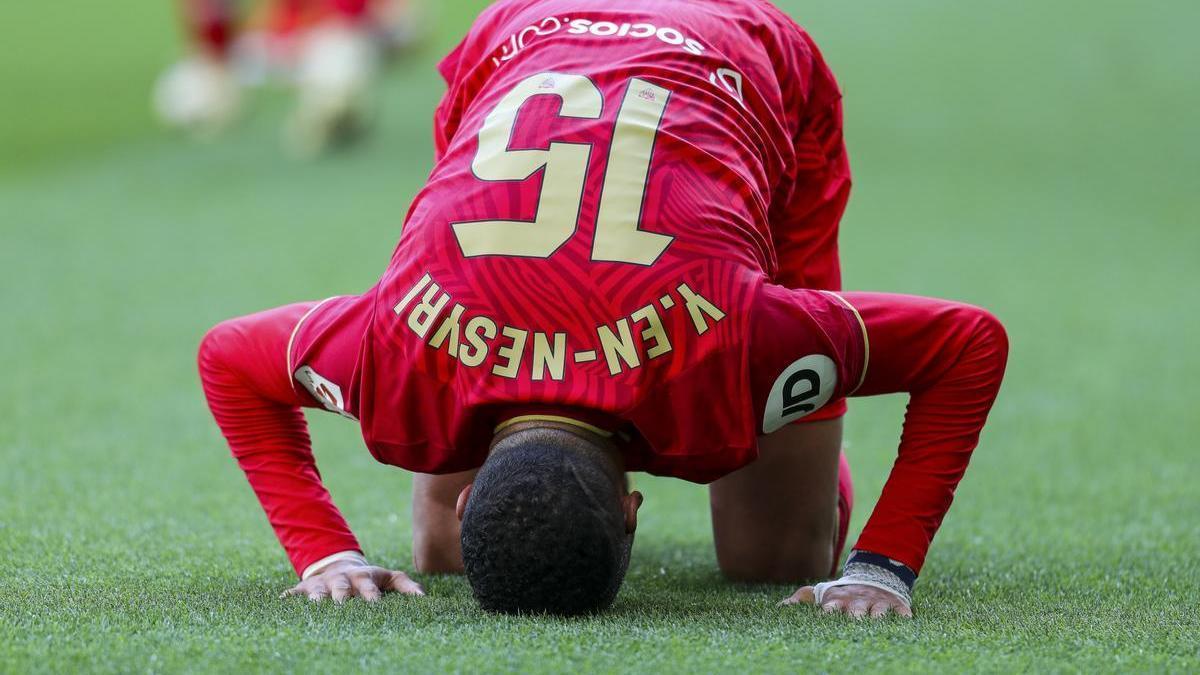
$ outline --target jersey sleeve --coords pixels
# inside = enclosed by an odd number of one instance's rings
[[[919,573],[934,536],[950,506],[957,486],[964,474],[1001,385],[1008,355],[1008,340],[1002,324],[985,310],[966,304],[909,296],[869,293],[847,293],[842,297],[860,312],[867,334],[871,359],[857,396],[907,392],[910,398],[896,460],[880,498],[854,549],[877,554],[899,561]]]
[[[835,404],[858,389],[866,365],[867,351],[863,326],[853,308],[832,293],[801,289],[789,289],[773,284],[764,284],[755,303],[751,321],[748,357],[752,396],[761,434],[768,434],[820,411],[832,402]]]
[[[490,29],[499,23],[502,13],[507,11],[506,3],[496,3],[483,10],[463,39],[439,62],[437,68],[448,88],[436,110],[434,122],[435,161],[441,160],[458,129],[467,106],[490,70],[489,52],[492,47]]]
[[[434,130],[435,162],[441,161],[451,140],[457,130],[462,113],[458,99],[459,89],[457,85],[459,72],[468,37],[463,39],[437,66],[440,74],[447,85],[447,89],[435,111],[434,118]]]
[[[288,348],[296,327],[317,303],[301,303],[227,321],[213,328],[202,341],[197,361],[208,405],[233,454],[259,500],[279,540],[298,574],[314,563],[334,553],[362,550],[324,487],[313,456],[307,426],[300,408],[315,406],[317,402],[294,385],[289,371]]]
[[[794,39],[799,54],[792,63],[796,73],[780,75],[785,84],[785,115],[792,117],[794,164],[773,199],[770,222],[777,260],[776,283],[791,288],[810,288],[836,291],[842,289],[838,241],[840,223],[848,202],[851,185],[851,173],[843,132],[842,93],[833,75],[816,46],[805,33]]]

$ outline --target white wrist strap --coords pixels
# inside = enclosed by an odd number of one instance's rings
[[[337,562],[346,561],[354,561],[364,565],[370,564],[360,551],[349,550],[333,554],[321,559],[307,567],[301,575],[301,579],[305,580],[322,572],[331,565]]]
[[[906,595],[901,593],[892,586],[865,578],[845,577],[834,581],[818,583],[814,588],[815,603],[818,607],[822,605],[825,592],[833,588],[851,585],[866,586],[876,588],[887,592],[893,595],[901,601],[907,609],[911,609],[911,599]]]

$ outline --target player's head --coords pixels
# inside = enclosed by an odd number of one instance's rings
[[[611,606],[627,569],[641,494],[627,494],[619,455],[604,439],[586,432],[539,426],[522,428],[498,437],[488,458],[473,483],[460,495],[458,511],[462,522],[462,549],[466,573],[476,598],[484,610],[506,613],[546,613],[569,616],[596,612]]]

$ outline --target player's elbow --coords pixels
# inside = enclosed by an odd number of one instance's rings
[[[1002,378],[1009,354],[1009,339],[1007,331],[1001,320],[988,310],[966,304],[963,309],[963,324],[969,327],[971,357],[985,364],[988,370],[994,373],[996,379]]]
[[[976,333],[979,340],[986,343],[997,355],[1001,360],[1006,362],[1009,349],[1009,339],[1007,331],[1002,322],[993,314],[987,310],[980,308],[976,308],[977,312],[976,319]]]
[[[212,375],[225,369],[230,355],[235,353],[242,341],[241,331],[237,327],[235,320],[228,320],[218,324],[210,329],[203,337],[200,342],[197,355],[197,363],[199,371],[203,380],[207,381]]]

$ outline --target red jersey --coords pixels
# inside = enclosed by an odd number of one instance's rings
[[[891,558],[918,572],[974,449],[1003,377],[1008,341],[998,321],[980,308],[925,298],[789,288],[838,289],[837,227],[849,190],[837,87],[808,36],[765,1],[504,0],[492,6],[442,66],[451,86],[438,112],[436,167],[415,201],[389,267],[376,286],[363,295],[289,306],[221,323],[202,341],[198,365],[209,406],[298,573],[335,553],[361,549],[320,480],[300,406],[320,405],[359,420],[368,446],[379,461],[422,472],[452,472],[482,464],[495,426],[525,415],[557,416],[622,436],[631,468],[698,481],[710,481],[754,459],[756,437],[800,418],[836,412],[841,396],[908,392],[910,401],[895,465],[856,548]]]
[[[451,87],[439,111],[438,160],[425,189],[417,196],[388,269],[376,287],[364,295],[329,300],[300,323],[288,358],[298,381],[332,408],[359,419],[367,445],[378,461],[425,473],[462,471],[483,464],[496,425],[527,414],[566,416],[626,438],[627,467],[706,483],[754,460],[757,437],[853,392],[862,378],[866,348],[861,320],[839,297],[816,291],[790,291],[770,283],[780,269],[772,216],[812,207],[811,181],[797,179],[816,164],[847,184],[843,162],[829,169],[819,140],[839,93],[809,38],[768,3],[706,1],[633,3],[527,0],[497,3],[442,65]]]

